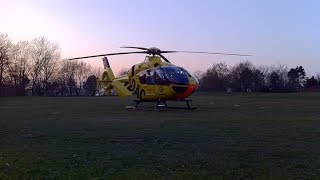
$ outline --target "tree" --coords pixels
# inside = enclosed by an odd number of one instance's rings
[[[45,96],[47,93],[48,87],[50,83],[51,78],[55,72],[57,64],[57,62],[60,58],[60,53],[58,45],[50,43],[49,43],[47,51],[45,52],[45,56],[43,64],[43,75],[41,80],[43,89]]]
[[[204,72],[200,70],[198,70],[194,72],[193,75],[200,81],[202,78],[204,74]]]
[[[64,95],[69,95],[73,96],[74,95],[78,96],[82,94],[84,94],[84,88],[83,86],[89,74],[95,73],[99,73],[99,71],[93,71],[90,65],[87,64],[83,62],[76,61],[62,60],[60,63],[60,65],[58,73],[56,80],[60,87],[59,94]]]
[[[270,85],[271,91],[276,92],[281,90],[281,87],[282,81],[279,74],[275,71],[274,71],[270,74],[269,79],[270,77]]]
[[[226,78],[229,72],[229,70],[226,64],[224,63],[213,64],[213,69],[215,69],[217,77],[218,77],[218,88],[216,88],[220,91],[222,91],[226,90],[227,82]]]
[[[49,41],[47,38],[43,37],[40,37],[33,39],[31,45],[31,57],[32,61],[31,65],[32,69],[31,75],[32,79],[32,94],[35,95],[45,95],[46,93],[47,88],[48,84],[56,69],[56,63],[57,61],[60,57],[60,51],[59,46]]]
[[[77,84],[77,88],[76,95],[79,96],[81,92],[81,91],[83,88],[83,84],[84,84],[87,77],[88,77],[91,70],[91,66],[83,62],[78,62],[76,61],[75,77]]]
[[[58,71],[58,72],[55,78],[53,83],[54,83],[58,86],[56,87],[57,97],[58,95],[62,96],[66,96],[68,92],[67,81],[66,75],[62,73],[61,68]]]
[[[46,92],[46,96],[58,96],[60,92],[60,88],[59,87],[60,85],[58,81],[54,80],[49,82],[48,81]]]
[[[95,75],[90,75],[92,76],[89,76],[84,84],[84,88],[85,90],[87,95],[89,95],[94,96],[96,91],[97,82],[96,77]]]
[[[297,67],[296,68],[296,69],[298,73],[299,82],[299,86],[300,90],[304,85],[306,80],[306,74],[304,68],[301,66]]]
[[[258,69],[254,69],[252,72],[252,90],[256,92],[259,91],[265,91],[265,79],[264,81],[265,75]]]
[[[306,74],[303,67],[302,66],[298,66],[295,68],[291,68],[289,72],[288,73],[288,88],[293,91],[303,90],[302,89],[303,87],[306,82]]]
[[[75,94],[77,86],[76,85],[75,74],[78,66],[78,62],[77,61],[73,61],[63,60],[61,63],[61,65],[59,73],[59,79],[61,87],[61,89],[63,89],[66,91],[61,93],[72,96],[73,95]]]
[[[127,68],[123,68],[119,71],[118,75],[120,76],[124,76],[128,74],[128,69]]]
[[[103,70],[101,68],[97,67],[91,67],[91,72],[88,74],[92,74],[96,76],[97,77],[101,77],[102,73]]]
[[[0,88],[3,87],[4,75],[5,72],[8,68],[8,64],[9,66],[10,60],[9,56],[11,45],[11,40],[9,39],[7,34],[0,34]]]
[[[318,85],[318,83],[317,79],[313,76],[311,78],[307,78],[305,86],[307,87],[305,88],[308,88],[313,87]]]
[[[199,83],[198,88],[199,89],[204,89],[202,87],[203,83],[203,79],[204,73],[203,71],[198,70],[194,72],[193,75],[197,78]]]
[[[206,71],[202,76],[201,81],[202,79],[202,84],[201,89],[209,91],[223,91],[226,89],[227,83],[226,78],[228,74],[228,70],[229,72],[227,65],[224,63],[216,63],[218,64],[213,64],[213,66]]]
[[[202,78],[202,84],[201,89],[207,91],[215,91],[217,88],[218,80],[217,73],[214,68],[209,68],[211,69],[208,69],[205,73]]]
[[[231,70],[230,77],[231,87],[236,91],[246,91],[251,90],[252,82],[252,73],[253,65],[248,61],[244,62],[242,62],[234,66]]]
[[[245,92],[252,91],[253,81],[253,74],[252,70],[248,67],[245,67],[240,73],[240,77],[241,87],[242,91],[247,91]]]
[[[77,86],[76,85],[75,79],[74,78],[70,76],[67,80],[67,86],[69,91],[69,95],[72,96],[73,96],[76,91]]]
[[[266,85],[269,89],[269,90],[277,92],[284,91],[286,91],[287,81],[288,83],[288,79],[287,72],[288,74],[288,69],[286,65],[280,65],[276,66],[271,66],[267,68],[265,72],[266,74]]]
[[[253,66],[250,62],[246,61],[247,62],[242,62],[229,69],[225,63],[221,63],[215,64],[203,74],[202,79],[203,84],[201,89],[206,90],[224,91],[228,88],[232,88],[235,91],[260,91],[266,89],[266,82],[264,72],[267,72],[267,70],[260,70]]]
[[[16,44],[12,46],[11,52],[11,56],[12,62],[9,70],[9,74],[11,78],[11,82],[13,86],[17,91],[17,95],[25,95],[26,93],[26,88],[30,81],[28,77],[29,73],[30,73],[29,68],[30,50],[30,46],[28,42],[26,41],[21,41]]]
[[[289,72],[288,73],[288,88],[293,91],[294,91],[298,90],[299,86],[299,73],[297,69],[298,68],[291,68]]]

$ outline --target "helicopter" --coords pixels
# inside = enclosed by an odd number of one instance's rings
[[[210,54],[219,55],[242,56],[251,56],[247,55],[228,53],[220,53],[196,51],[175,51],[161,50],[155,47],[148,48],[142,47],[125,46],[120,48],[138,49],[139,51],[122,52],[72,58],[68,60],[73,60],[98,57],[103,57],[102,59],[104,67],[104,71],[101,78],[97,78],[97,87],[103,87],[107,95],[111,95],[111,91],[113,88],[117,95],[121,97],[136,95],[137,99],[135,100],[135,107],[136,109],[141,102],[157,102],[156,108],[168,107],[166,101],[184,101],[187,105],[187,109],[195,109],[194,107],[190,107],[189,103],[191,100],[186,99],[194,93],[199,87],[199,80],[191,73],[182,67],[177,66],[170,62],[163,54],[172,53],[187,53]],[[116,77],[115,76],[109,64],[108,56],[123,55],[127,54],[146,54],[145,60],[141,63],[133,65],[128,71],[127,75]]]

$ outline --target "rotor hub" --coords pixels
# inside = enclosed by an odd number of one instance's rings
[[[160,49],[155,47],[152,47],[148,49],[147,52],[148,54],[153,55],[160,55],[161,54],[161,50]]]

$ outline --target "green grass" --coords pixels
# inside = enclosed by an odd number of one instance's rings
[[[234,179],[305,178],[320,178],[320,93],[265,94],[253,93],[210,94],[200,93],[192,97],[193,105],[197,106],[198,110],[178,110],[170,109],[160,112],[141,110],[128,110],[124,108],[131,101],[114,97],[26,97],[0,98],[0,179],[32,178],[39,179],[63,178],[70,179],[82,179],[98,177],[127,178],[142,178],[146,179],[155,178],[230,178]]]

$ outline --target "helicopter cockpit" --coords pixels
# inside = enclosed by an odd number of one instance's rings
[[[189,83],[189,78],[187,77],[191,76],[187,71],[182,68],[174,66],[163,66],[149,70],[143,71],[142,72],[138,74],[140,83],[145,84],[165,85],[175,84],[176,85],[188,85]]]

